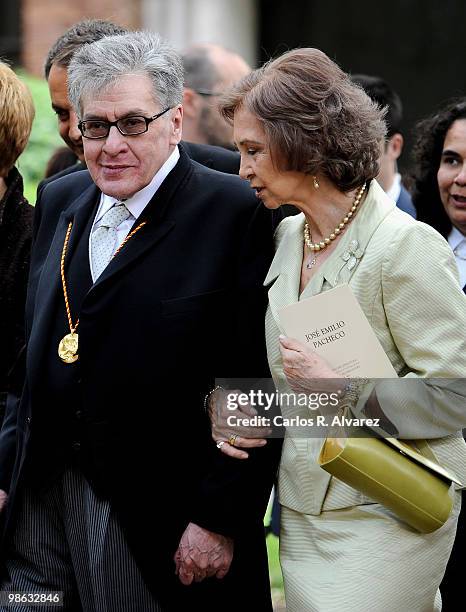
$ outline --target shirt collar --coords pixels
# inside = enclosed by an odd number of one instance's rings
[[[180,155],[178,145],[175,148],[162,166],[157,172],[149,184],[131,197],[125,200],[125,204],[134,219],[138,219],[142,212],[153,197],[165,179],[178,162]],[[102,193],[101,196],[99,210],[95,222],[98,222],[104,215],[115,203],[119,201],[112,197]]]
[[[332,287],[342,283],[346,283],[355,267],[348,266],[348,262],[352,256],[356,256],[357,264],[362,256],[374,232],[387,215],[395,210],[395,202],[388,197],[376,180],[372,180],[358,212],[354,219],[349,225],[331,256],[322,265],[303,291],[303,297],[319,293],[325,278]],[[290,277],[295,274],[291,284],[299,288],[303,247],[303,232],[305,217],[303,213],[283,219],[276,233],[281,234],[280,229],[285,229],[264,283],[267,287],[277,276],[282,275]]]
[[[453,226],[448,236],[448,241],[452,249],[453,250],[454,250],[464,241],[466,241],[466,236],[465,236],[454,226]]]
[[[394,201],[397,202],[401,192],[401,177],[400,173],[395,173],[394,179],[392,184],[390,188],[386,191],[387,195]]]

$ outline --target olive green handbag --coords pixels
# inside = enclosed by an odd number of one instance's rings
[[[399,518],[421,533],[430,533],[441,527],[448,518],[453,504],[453,500],[450,490],[452,483],[462,486],[456,477],[437,464],[435,456],[426,442],[421,440],[406,442],[394,438],[362,437],[332,438],[328,437],[324,442],[318,458],[319,465],[333,476],[389,509]]]

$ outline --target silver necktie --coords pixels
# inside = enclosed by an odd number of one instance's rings
[[[93,272],[96,280],[107,266],[113,256],[117,239],[117,227],[130,216],[130,212],[123,202],[117,202],[103,215],[98,228],[93,230],[91,241],[91,253]]]

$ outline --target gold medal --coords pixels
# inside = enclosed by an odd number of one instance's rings
[[[79,318],[73,326],[70,307],[64,268],[66,254],[69,240],[72,228],[73,222],[71,221],[68,226],[63,247],[60,264],[60,273],[67,317],[70,330],[70,333],[64,336],[60,342],[58,348],[58,355],[63,362],[68,364],[76,362],[79,358],[78,353],[78,334],[76,333],[79,323]],[[129,233],[120,246],[115,252],[112,258],[115,257],[126,244],[148,221],[142,221],[136,228]]]
[[[78,334],[73,332],[64,336],[60,342],[58,348],[58,354],[61,360],[65,363],[75,363],[78,359]]]

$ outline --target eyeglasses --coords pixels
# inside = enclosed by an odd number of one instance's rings
[[[207,96],[221,96],[222,94],[221,92],[217,92],[209,90],[201,89],[195,89],[194,91],[200,95]]]
[[[148,118],[138,115],[125,117],[113,122],[97,119],[86,120],[78,122],[78,127],[83,137],[90,139],[101,139],[107,137],[112,126],[115,126],[122,135],[127,136],[133,136],[142,134],[148,131],[148,127],[150,123],[165,114],[170,108],[170,107],[153,116]]]

